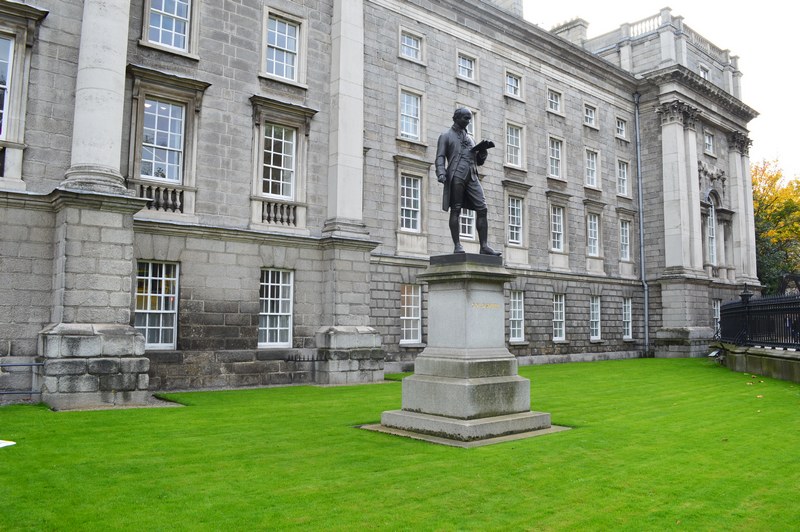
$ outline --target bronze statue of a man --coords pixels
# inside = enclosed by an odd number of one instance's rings
[[[460,242],[460,216],[462,207],[476,211],[476,227],[479,238],[481,254],[497,256],[502,255],[487,245],[488,233],[487,208],[484,193],[478,177],[478,167],[484,163],[488,154],[488,149],[495,145],[490,141],[483,141],[477,145],[471,135],[467,132],[467,128],[472,119],[472,112],[466,108],[459,108],[453,113],[453,126],[439,136],[435,164],[436,173],[438,181],[444,184],[442,207],[444,211],[450,210],[449,226],[454,246],[454,253],[466,253]]]

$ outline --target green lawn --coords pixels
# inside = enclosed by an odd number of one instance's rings
[[[0,449],[0,530],[250,530],[254,529],[355,530],[798,530],[800,519],[800,385],[730,372],[704,359],[642,360],[522,367],[519,373],[532,380],[532,409],[551,412],[554,424],[574,427],[566,432],[472,449],[446,447],[353,428],[357,425],[378,422],[382,411],[400,408],[401,383],[340,387],[295,387],[170,395],[189,407],[54,413],[43,407],[17,406],[0,408],[0,439],[17,441],[17,445]]]

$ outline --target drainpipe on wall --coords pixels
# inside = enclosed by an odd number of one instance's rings
[[[639,220],[639,241],[640,263],[640,273],[644,296],[644,351],[645,355],[650,355],[649,322],[650,313],[649,310],[649,287],[646,278],[646,262],[644,246],[644,227],[643,214],[644,210],[643,199],[641,146],[640,131],[640,117],[639,112],[640,94],[636,91],[633,95],[635,110],[635,142],[637,173],[637,181]]]

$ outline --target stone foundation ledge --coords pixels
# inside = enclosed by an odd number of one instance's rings
[[[398,429],[415,433],[465,442],[488,439],[551,428],[551,418],[549,413],[535,412],[525,412],[479,419],[465,420],[402,410],[384,411],[381,416],[381,426]]]
[[[45,358],[94,357],[144,356],[145,348],[145,339],[136,329],[129,325],[110,324],[59,323],[49,325],[39,333],[39,354]]]
[[[792,382],[800,383],[800,351],[759,347],[736,346],[731,344],[721,343],[716,343],[711,345],[711,349],[718,349],[722,351],[724,365],[733,371],[754,374]]]

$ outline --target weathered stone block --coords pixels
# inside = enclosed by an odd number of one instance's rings
[[[49,360],[45,363],[44,370],[44,374],[48,376],[77,375],[83,375],[87,373],[87,363],[85,359],[60,359],[58,360]]]
[[[99,377],[92,375],[70,375],[66,376],[58,377],[58,392],[63,393],[96,392],[99,391]]]
[[[134,358],[123,358],[119,359],[120,373],[145,373],[149,370],[150,362],[149,358],[139,357]]]
[[[137,389],[138,380],[138,376],[130,373],[119,373],[121,374],[107,375],[103,375],[99,376],[99,389],[102,391],[132,391]]]
[[[112,358],[97,358],[88,360],[88,372],[91,374],[112,374],[120,372],[118,359]]]

